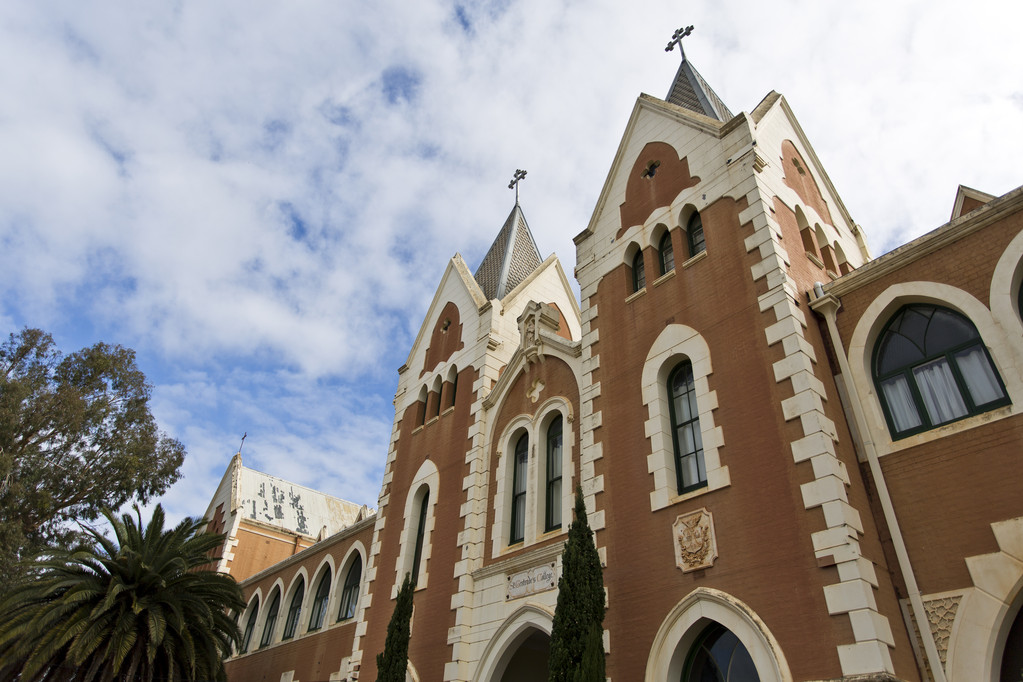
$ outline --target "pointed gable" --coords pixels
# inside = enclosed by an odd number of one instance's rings
[[[540,254],[520,206],[516,203],[499,233],[474,275],[487,300],[502,298],[537,269],[543,263]]]

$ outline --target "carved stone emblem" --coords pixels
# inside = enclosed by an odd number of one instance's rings
[[[520,344],[527,362],[531,364],[538,361],[544,362],[544,350],[540,330],[555,336],[559,327],[559,316],[557,311],[554,307],[547,304],[530,301],[525,307],[518,320],[520,332]]]
[[[705,507],[701,509],[678,517],[672,527],[673,531],[676,559],[677,565],[684,573],[710,567],[718,555],[712,515]]]

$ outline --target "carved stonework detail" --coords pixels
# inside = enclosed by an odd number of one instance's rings
[[[962,595],[954,595],[923,602],[931,630],[934,636],[935,642],[942,665],[946,665],[946,658],[949,640],[958,607],[962,599]]]
[[[560,325],[560,316],[554,307],[547,304],[530,301],[527,305],[518,319],[518,323],[520,331],[520,343],[526,359],[531,364],[535,362],[544,360],[543,345],[541,330],[552,333],[556,335]]]
[[[718,555],[712,515],[705,507],[701,509],[678,517],[672,527],[677,565],[684,573],[692,571],[711,567]]]

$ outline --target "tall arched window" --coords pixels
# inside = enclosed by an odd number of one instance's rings
[[[678,491],[680,494],[704,486],[707,482],[699,417],[692,366],[690,360],[683,360],[670,374],[668,380],[668,389]]]
[[[362,564],[361,555],[355,554],[350,568],[347,575],[341,597],[338,617],[338,621],[352,619],[355,615],[359,595],[362,572]]]
[[[528,453],[528,435],[524,434],[518,439],[515,449],[513,463],[513,474],[510,541],[511,544],[523,541],[524,537],[525,524],[527,477]]]
[[[893,438],[901,438],[1009,403],[1000,377],[975,326],[964,316],[947,308],[926,304],[913,304],[902,307],[885,327],[876,343],[873,366],[874,377]]]
[[[270,601],[270,605],[264,622],[264,626],[260,644],[260,648],[264,647],[271,643],[273,636],[280,606],[281,594],[279,589],[276,589]]]
[[[675,269],[672,241],[670,233],[666,231],[660,240],[659,247],[659,254],[660,274],[665,274]]]
[[[411,575],[413,585],[418,585],[418,581],[420,570],[420,565],[422,558],[425,535],[427,517],[429,509],[429,490],[427,487],[422,497],[418,515],[417,526]]]
[[[257,595],[254,599],[245,627],[239,651],[241,653],[245,653],[248,651],[257,620],[259,608],[259,599]]]
[[[637,292],[645,287],[645,276],[643,254],[641,249],[634,256],[632,264],[632,278],[633,292]]]
[[[325,617],[327,604],[329,600],[329,596],[331,579],[331,572],[329,568],[326,568],[317,588],[311,607],[308,629],[310,631],[318,630],[322,625]]]
[[[304,578],[300,577],[292,598],[289,608],[282,637],[283,640],[291,639],[295,635],[300,616],[302,604],[304,597]]]
[[[559,414],[551,423],[547,431],[546,484],[545,504],[546,508],[545,519],[545,531],[551,531],[562,527],[562,484],[563,444],[563,417]]]
[[[704,232],[702,224],[702,220],[698,212],[694,212],[689,219],[687,226],[687,241],[689,249],[689,257],[693,257],[706,250]]]
[[[745,646],[731,631],[716,623],[712,623],[700,634],[687,658],[682,677],[682,682],[697,682],[725,680],[733,680],[745,682],[759,682],[760,679],[751,656]]]

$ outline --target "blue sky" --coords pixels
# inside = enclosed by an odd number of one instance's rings
[[[100,340],[132,347],[154,387],[153,408],[161,427],[188,447],[184,477],[163,499],[171,517],[202,513],[243,434],[245,464],[374,507],[391,429],[395,382],[447,260],[458,251],[474,269],[512,206],[511,173],[526,168],[521,201],[543,255],[556,251],[570,273],[575,263],[571,237],[585,228],[638,93],[666,94],[679,59],[662,48],[677,27],[695,24],[686,53],[733,111],[750,111],[772,89],[785,94],[854,219],[864,228],[875,256],[947,221],[958,183],[999,195],[1023,183],[1017,160],[1023,158],[1023,48],[1016,34],[1023,6],[1001,2],[914,2],[810,3],[524,0],[501,2],[246,1],[149,3],[11,1],[0,8],[0,331],[42,327],[68,352]]]

